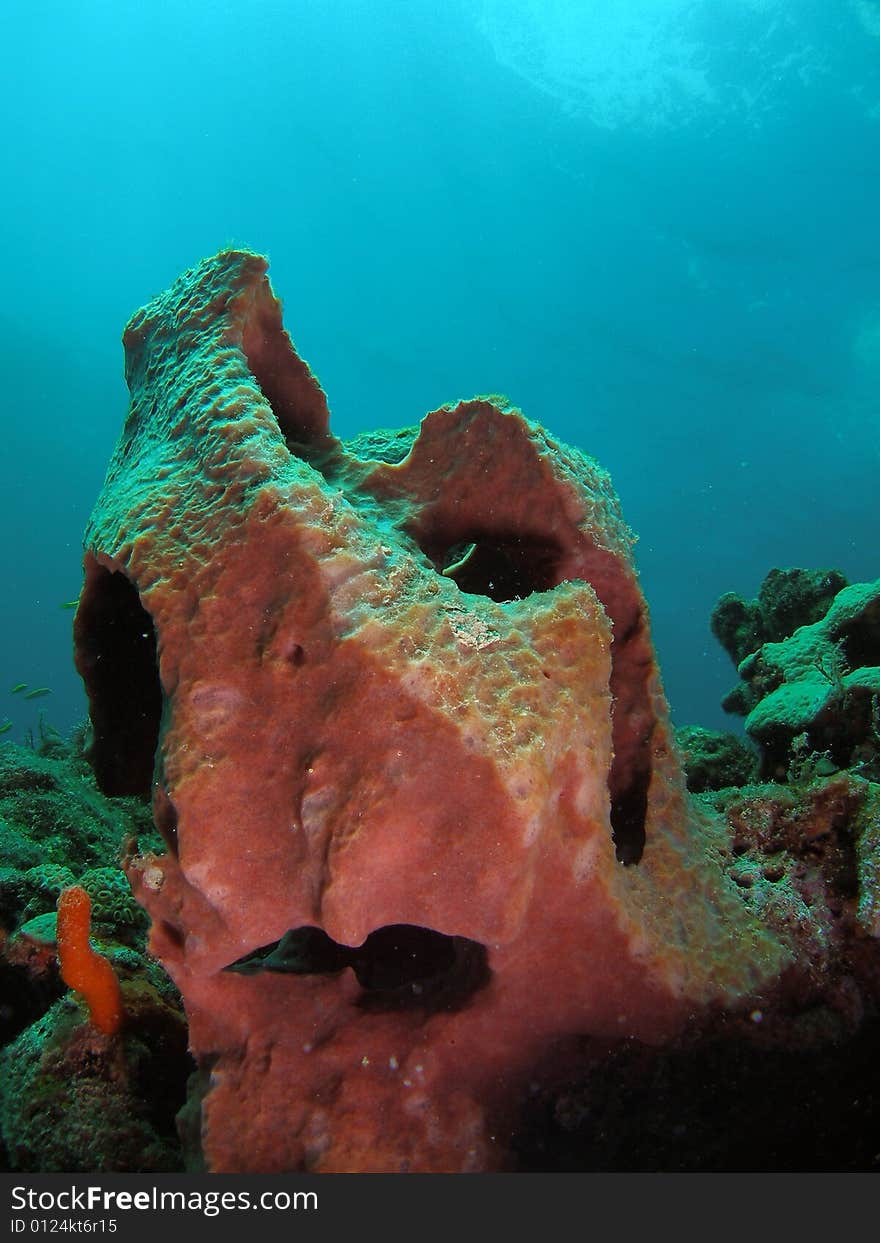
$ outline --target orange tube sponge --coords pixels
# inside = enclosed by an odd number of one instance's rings
[[[58,954],[62,977],[66,984],[82,995],[88,1006],[92,1024],[107,1036],[119,1031],[123,1017],[123,1005],[120,987],[111,963],[91,948],[89,942],[91,903],[88,893],[81,886],[71,886],[62,891],[58,899],[57,934]]]

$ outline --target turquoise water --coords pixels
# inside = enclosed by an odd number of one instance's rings
[[[119,335],[131,313],[197,260],[232,242],[266,252],[289,332],[328,392],[336,434],[413,422],[441,402],[499,390],[559,437],[583,447],[609,468],[631,526],[675,723],[730,724],[717,703],[735,675],[707,629],[712,604],[727,589],[752,596],[771,565],[838,566],[854,581],[880,575],[876,494],[880,431],[880,5],[876,0],[414,0],[255,0],[251,3],[8,0],[0,100],[4,124],[2,375],[0,722],[11,718],[15,739],[45,711],[50,723],[67,730],[86,710],[71,658],[69,601],[80,591],[80,537],[127,407]],[[16,682],[53,690],[40,700],[7,695]]]

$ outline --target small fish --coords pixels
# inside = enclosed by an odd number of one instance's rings
[[[7,733],[12,727],[13,722],[8,720],[0,726],[0,735]]]
[[[21,682],[12,687],[10,693],[15,694],[20,692],[26,688],[27,683]]]
[[[60,606],[61,609],[66,610],[76,609],[79,604],[79,598],[73,600],[62,603]]]
[[[41,688],[36,688],[25,693],[24,699],[28,700],[42,697],[51,693],[51,688],[45,687],[39,687]]]

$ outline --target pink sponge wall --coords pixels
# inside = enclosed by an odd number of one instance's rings
[[[482,398],[432,412],[413,430],[364,436],[346,447],[330,433],[324,393],[287,338],[262,257],[232,250],[205,261],[135,316],[124,334],[131,408],[86,534],[85,585],[75,625],[76,659],[91,699],[95,768],[107,793],[149,793],[168,852],[129,861],[129,879],[153,921],[151,945],[184,994],[193,1052],[211,1077],[202,1105],[202,1143],[208,1168],[219,1171],[430,1171],[504,1169],[511,1123],[529,1091],[560,1068],[583,1035],[663,1041],[707,1009],[748,1005],[774,984],[793,954],[748,913],[720,861],[728,847],[725,827],[687,802],[626,529],[607,473],[498,399]]]

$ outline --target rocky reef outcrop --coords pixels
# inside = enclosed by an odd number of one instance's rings
[[[748,603],[731,594],[722,597],[712,615],[712,626],[737,664],[740,683],[724,700],[725,709],[745,716],[745,730],[760,750],[762,775],[781,781],[806,769],[825,776],[841,768],[880,780],[880,581],[848,585],[837,571],[771,570],[755,602]],[[758,615],[760,624],[737,627],[734,620]],[[784,601],[773,613],[767,600]]]

